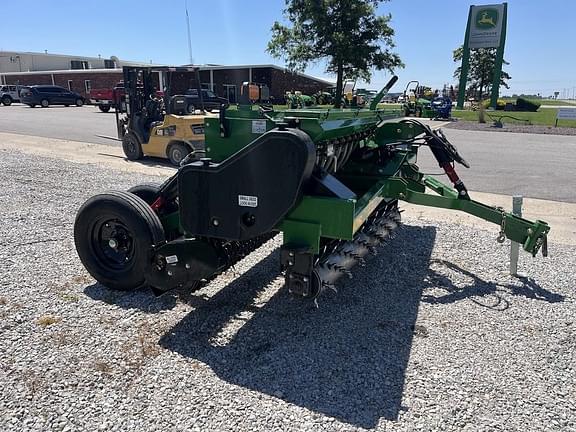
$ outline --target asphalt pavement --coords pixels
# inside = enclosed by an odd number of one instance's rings
[[[0,106],[0,131],[19,134],[83,142],[118,146],[119,142],[99,137],[97,135],[116,137],[116,124],[114,111],[103,113],[95,106],[72,107],[52,106],[45,108],[38,107],[34,108],[21,104],[14,104],[10,106]]]
[[[507,195],[521,195],[528,197],[576,203],[576,170],[576,137],[553,135],[488,132],[444,129],[446,136],[456,146],[460,153],[471,165],[470,170],[456,163],[456,170],[469,190]],[[441,171],[428,148],[422,148],[419,153],[418,165],[423,172],[437,173]],[[438,177],[447,180],[445,176]]]
[[[576,176],[574,168],[576,164],[576,138],[572,136],[484,132],[446,129],[444,131],[453,144],[457,146],[463,156],[471,165],[470,170],[458,165],[456,170],[470,190],[508,195],[520,194],[527,197],[576,203]],[[116,146],[121,145],[116,141],[106,139],[99,136],[116,136],[115,119],[114,113],[101,113],[95,106],[69,107],[30,108],[24,105],[15,104],[8,107],[0,106],[0,131],[26,135]],[[439,174],[440,170],[428,149],[422,147],[419,157],[419,165],[424,172]],[[441,179],[447,180],[444,175]]]

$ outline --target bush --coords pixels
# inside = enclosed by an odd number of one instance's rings
[[[539,109],[540,105],[539,103],[520,97],[518,97],[516,101],[516,111],[520,111],[535,112]]]
[[[506,101],[502,99],[498,99],[497,102],[496,110],[504,110],[506,105]],[[484,109],[488,109],[490,106],[490,99],[486,99],[482,101],[482,102]]]

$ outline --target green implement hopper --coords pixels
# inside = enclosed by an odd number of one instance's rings
[[[88,271],[102,284],[115,289],[128,290],[147,285],[159,294],[175,288],[195,289],[229,268],[279,232],[283,233],[280,263],[286,279],[286,288],[296,296],[315,299],[326,289],[333,289],[341,276],[351,276],[353,267],[379,248],[400,224],[399,201],[466,212],[500,226],[500,240],[508,238],[523,245],[524,250],[534,255],[541,249],[546,254],[546,240],[549,227],[545,222],[528,220],[473,200],[455,171],[455,163],[469,166],[443,134],[414,119],[402,119],[402,112],[377,109],[377,102],[394,81],[376,96],[370,109],[307,108],[276,111],[266,106],[241,105],[236,109],[221,110],[218,116],[205,119],[205,158],[184,160],[177,173],[158,186],[142,185],[125,192],[108,192],[90,198],[78,212],[74,232],[77,251]],[[416,163],[420,147],[428,147],[449,179],[450,186],[421,173]]]

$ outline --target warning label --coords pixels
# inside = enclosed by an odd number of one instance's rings
[[[238,195],[238,202],[239,206],[244,207],[257,207],[258,205],[258,197],[254,196],[240,195]]]
[[[252,133],[255,134],[262,134],[266,132],[266,120],[253,120],[252,123]]]

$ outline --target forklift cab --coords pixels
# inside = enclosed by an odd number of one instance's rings
[[[122,140],[124,152],[129,160],[141,159],[142,155],[167,158],[176,166],[191,153],[200,158],[204,151],[204,130],[203,126],[205,115],[193,115],[188,113],[186,96],[182,94],[172,94],[172,84],[198,89],[200,96],[200,107],[204,106],[200,84],[198,68],[184,67],[147,67],[127,66],[123,67],[125,100],[116,111],[116,117],[118,138]],[[172,79],[177,76],[187,78],[185,83]]]

